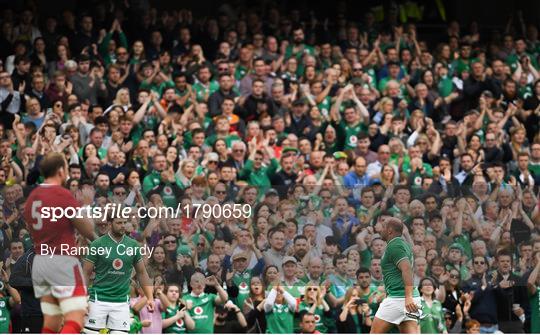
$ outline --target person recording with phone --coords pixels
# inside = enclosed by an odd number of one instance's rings
[[[338,333],[368,333],[372,323],[371,311],[366,300],[360,298],[360,293],[357,287],[352,287],[347,290],[341,313],[340,313],[336,323],[337,327]]]

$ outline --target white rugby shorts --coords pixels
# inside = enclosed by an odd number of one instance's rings
[[[398,325],[405,321],[418,321],[419,319],[407,315],[405,307],[405,298],[390,297],[386,297],[381,303],[376,313],[375,317],[376,317],[385,321],[393,324]],[[421,298],[418,297],[413,300],[421,311]]]

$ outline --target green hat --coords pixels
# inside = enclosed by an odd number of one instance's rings
[[[470,65],[472,65],[476,63],[478,63],[483,64],[482,60],[479,58],[472,58],[470,61]]]
[[[187,245],[180,245],[177,250],[177,254],[179,254],[183,256],[192,256],[192,252],[190,247]]]
[[[456,249],[460,250],[463,254],[464,253],[464,249],[462,245],[458,243],[452,243],[454,244],[450,245],[449,250]]]
[[[348,157],[346,153],[342,151],[338,151],[333,154],[333,155],[335,159],[347,159]]]
[[[24,235],[24,236],[22,240],[24,249],[26,251],[32,248],[33,244],[33,242],[29,234]]]
[[[470,65],[466,63],[462,62],[460,62],[456,67],[456,72],[460,74],[463,72],[470,72]]]
[[[283,147],[282,154],[284,154],[290,152],[292,152],[296,154],[300,151],[296,148],[292,147],[285,147],[284,149]]]

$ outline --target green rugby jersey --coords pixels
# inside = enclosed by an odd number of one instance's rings
[[[403,260],[408,260],[412,269],[414,265],[414,258],[411,246],[401,237],[396,237],[389,241],[381,261],[381,265],[384,284],[388,297],[398,297],[402,298],[405,297],[405,289],[401,271],[397,265]],[[413,288],[413,297],[419,297],[419,293],[416,287]]]
[[[164,329],[163,328],[163,333],[170,334],[184,334],[186,333],[186,329],[185,324],[183,319],[178,319],[177,321],[168,327]],[[170,306],[163,312],[162,313],[162,320],[164,320],[172,317],[176,315],[179,309],[179,306]]]
[[[214,333],[214,321],[215,301],[218,295],[212,294],[203,293],[197,296],[191,293],[184,298],[185,302],[191,301],[192,305],[191,309],[188,310],[190,314],[195,323],[195,329],[189,332],[193,333]]]
[[[129,301],[130,285],[130,280],[135,264],[143,260],[140,251],[140,247],[137,241],[129,237],[124,235],[121,241],[117,242],[108,234],[107,234],[95,240],[90,244],[90,254],[85,257],[85,260],[94,264],[95,278],[93,283],[89,290],[90,301],[117,302],[125,302]],[[103,250],[107,248],[111,251],[109,257],[93,253],[92,251]],[[129,251],[135,251],[132,255]]]

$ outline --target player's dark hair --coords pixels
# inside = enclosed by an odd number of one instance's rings
[[[67,164],[64,156],[60,153],[53,152],[48,154],[41,160],[40,165],[40,171],[44,178],[49,178],[55,176],[61,168],[65,168]]]

